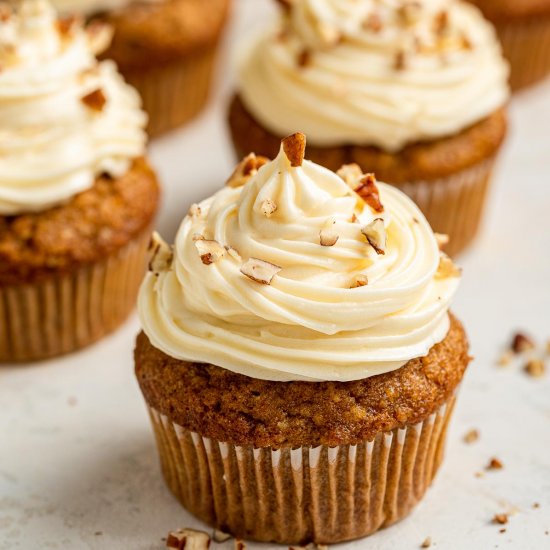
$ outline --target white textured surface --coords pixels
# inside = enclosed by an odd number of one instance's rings
[[[474,248],[461,261],[466,274],[454,309],[467,325],[475,358],[462,389],[449,438],[446,460],[434,486],[416,511],[399,525],[342,548],[375,550],[417,548],[428,535],[437,549],[454,550],[505,548],[540,550],[550,547],[550,494],[550,375],[539,381],[525,376],[518,365],[499,370],[494,361],[515,329],[524,329],[542,341],[550,339],[550,82],[518,97],[511,108],[512,132],[495,181],[484,231]],[[116,334],[83,352],[44,364],[15,368],[0,368],[0,549],[66,549],[152,550],[164,548],[161,539],[173,528],[200,525],[183,511],[163,485],[149,423],[132,370],[132,345],[139,326],[135,316]],[[224,182],[234,163],[224,124],[224,106],[231,86],[227,78],[218,89],[210,109],[192,125],[154,144],[151,153],[166,186],[160,229],[170,239],[189,204],[213,192]],[[232,32],[233,39],[253,28],[260,12],[271,9],[257,0],[240,0]],[[514,512],[504,534],[489,521],[498,512]],[[493,455],[501,458],[506,468],[475,477]],[[462,443],[462,436],[471,428],[479,428],[482,438],[472,446]],[[230,549],[231,541],[213,548]]]

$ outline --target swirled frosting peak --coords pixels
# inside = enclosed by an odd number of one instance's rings
[[[240,63],[239,94],[246,107],[259,122],[274,134],[282,136],[298,130],[304,131],[312,143],[319,146],[358,145],[374,145],[395,152],[410,143],[452,135],[483,119],[504,105],[508,97],[508,67],[502,57],[499,44],[493,29],[476,7],[460,0],[288,0],[285,12],[278,26],[270,32],[265,32],[244,52]]]
[[[16,13],[4,7],[0,23],[0,166],[0,216],[43,210],[67,201],[74,195],[91,187],[97,175],[105,172],[116,178],[126,172],[133,160],[144,153],[146,115],[141,111],[139,95],[125,83],[112,62],[97,63],[95,54],[108,43],[108,31],[96,25],[86,30],[74,19],[58,20],[54,10],[46,0],[24,0]]]
[[[192,207],[180,226],[173,249],[157,242],[157,253],[139,295],[139,312],[142,325],[153,345],[174,358],[214,364],[252,377],[273,380],[346,381],[360,379],[399,368],[409,360],[426,355],[431,347],[444,338],[449,328],[448,307],[460,279],[448,257],[442,261],[436,238],[421,212],[403,193],[392,187],[376,183],[372,174],[363,175],[356,165],[343,167],[338,174],[303,159],[305,140],[299,135],[285,139],[278,157],[271,162],[250,155],[241,164],[226,186],[213,196]]]

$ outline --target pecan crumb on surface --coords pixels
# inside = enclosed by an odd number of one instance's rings
[[[210,543],[210,537],[207,533],[193,529],[185,528],[170,532],[167,537],[166,542],[166,547],[171,550],[208,550]]]
[[[101,112],[106,104],[107,100],[102,90],[99,88],[87,94],[81,98],[82,103],[88,108],[97,112]]]
[[[262,202],[261,207],[261,211],[264,216],[268,218],[270,218],[277,209],[277,205],[273,200],[269,199],[266,199]]]
[[[540,378],[544,376],[546,371],[545,365],[543,361],[539,359],[530,359],[524,367],[525,373],[534,378]]]
[[[508,351],[503,352],[496,363],[500,366],[507,366],[511,363],[513,359],[513,355],[511,351],[507,350]]]
[[[361,275],[357,275],[354,279],[354,281],[350,288],[360,288],[368,285],[368,279],[367,275],[363,274],[359,274]]]
[[[383,218],[377,218],[369,224],[361,228],[361,232],[366,238],[368,242],[378,255],[385,255],[386,241],[386,232]]]
[[[493,523],[503,525],[508,523],[508,515],[504,513],[499,513],[501,514],[496,514],[493,518]]]
[[[422,548],[430,548],[432,545],[432,541],[431,537],[427,537],[422,543],[420,546]]]
[[[302,133],[298,132],[287,137],[282,140],[283,151],[290,162],[292,167],[300,167],[304,161],[306,142],[306,136]]]
[[[249,258],[241,267],[240,272],[252,280],[259,283],[267,285],[271,284],[273,278],[282,268],[274,264],[255,258]]]
[[[479,440],[479,435],[480,437],[479,431],[476,429],[472,429],[466,433],[463,439],[465,443],[470,444],[471,444]]]
[[[194,243],[199,253],[202,263],[206,265],[210,265],[218,261],[226,255],[226,249],[221,244],[214,240],[200,239],[194,242]]]
[[[534,341],[528,336],[523,333],[519,332],[514,335],[512,340],[511,347],[512,351],[517,354],[534,349],[535,345]]]
[[[231,535],[230,534],[218,529],[215,529],[213,533],[213,540],[217,543],[222,543],[230,539]]]
[[[499,531],[499,533],[506,533],[506,528],[501,528]]]
[[[334,246],[339,239],[339,235],[330,227],[321,229],[319,236],[321,246],[330,247]]]
[[[452,260],[448,255],[443,252],[440,252],[440,260],[436,276],[437,279],[455,277],[460,277],[462,272],[460,268],[456,266]]]
[[[486,465],[486,470],[499,470],[504,468],[504,466],[502,462],[497,458],[493,457],[494,458],[491,458],[487,466]]]
[[[234,546],[235,550],[244,550],[246,549],[246,545],[245,542],[239,539],[236,539],[234,543]]]
[[[250,153],[239,162],[231,176],[226,180],[226,185],[234,188],[243,186],[249,179],[257,173],[259,169],[269,161],[268,157],[254,155],[254,153]]]
[[[540,503],[536,502],[532,505],[533,509],[537,509],[540,508]]]
[[[394,61],[394,69],[397,71],[401,71],[405,70],[406,66],[406,56],[405,51],[401,49],[396,53]]]
[[[437,34],[444,34],[449,28],[449,15],[446,10],[442,10],[436,14],[434,21],[434,29]]]

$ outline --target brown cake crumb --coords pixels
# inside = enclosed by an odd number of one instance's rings
[[[517,354],[519,354],[531,350],[535,348],[535,343],[530,337],[523,333],[518,332],[513,337],[510,350]]]
[[[486,467],[486,470],[490,471],[495,470],[500,470],[504,468],[504,466],[502,462],[497,458],[493,457],[491,459]]]
[[[501,514],[496,514],[493,518],[493,523],[503,525],[508,523],[508,515],[504,513],[499,513]]]
[[[473,429],[468,432],[465,435],[463,439],[465,443],[470,444],[471,444],[479,440],[480,435],[478,430],[477,429]]]
[[[545,365],[543,361],[539,359],[530,359],[524,367],[524,371],[530,376],[534,378],[540,378],[544,376],[546,371]]]
[[[422,543],[420,547],[423,548],[430,548],[432,545],[432,541],[431,537],[427,537]]]

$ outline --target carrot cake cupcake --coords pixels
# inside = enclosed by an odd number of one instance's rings
[[[533,84],[546,77],[550,72],[550,0],[470,0],[482,10],[484,14],[495,26],[502,44],[504,54],[511,64],[511,76],[510,80],[512,89],[517,90]]]
[[[93,54],[105,46],[109,37],[57,19],[53,8],[44,0],[25,0],[14,14],[4,7],[0,25],[0,205],[0,362],[42,359],[74,350],[90,343],[118,326],[131,310],[144,272],[151,225],[157,208],[159,193],[156,177],[144,157],[146,115],[141,111],[139,95],[123,81],[112,61],[98,62]]]
[[[148,131],[150,135],[157,135],[182,125],[200,112],[208,99],[219,40],[228,17],[231,0],[54,0],[54,4],[65,14],[80,14],[92,19],[109,23],[114,28],[114,36],[111,46],[104,54],[104,58],[113,59],[128,82],[138,90],[143,99],[145,109],[149,115]]]
[[[447,312],[461,273],[439,249],[437,239],[418,207],[397,188],[377,183],[372,174],[362,174],[357,166],[343,166],[338,174],[304,159],[305,136],[297,133],[285,139],[274,162],[251,154],[246,157],[221,191],[192,207],[180,226],[173,249],[156,237],[155,252],[140,292],[138,309],[143,328],[135,350],[136,374],[151,415],[159,449],[163,474],[169,487],[186,508],[202,520],[238,537],[289,544],[314,542],[331,543],[363,537],[406,516],[423,496],[442,462],[446,430],[458,387],[469,361],[467,338],[460,322]]]
[[[399,187],[417,202],[436,231],[451,235],[448,251],[454,253],[464,248],[476,234],[493,165],[506,133],[505,107],[508,97],[507,77],[508,70],[493,29],[474,6],[456,0],[392,1],[357,0],[330,1],[295,0],[287,3],[280,23],[244,50],[240,63],[238,89],[230,107],[229,122],[236,150],[241,156],[252,150],[268,156],[276,155],[281,137],[298,130],[305,131],[311,144],[308,150],[311,159],[334,170],[344,163],[356,163],[376,173],[380,179]]]

